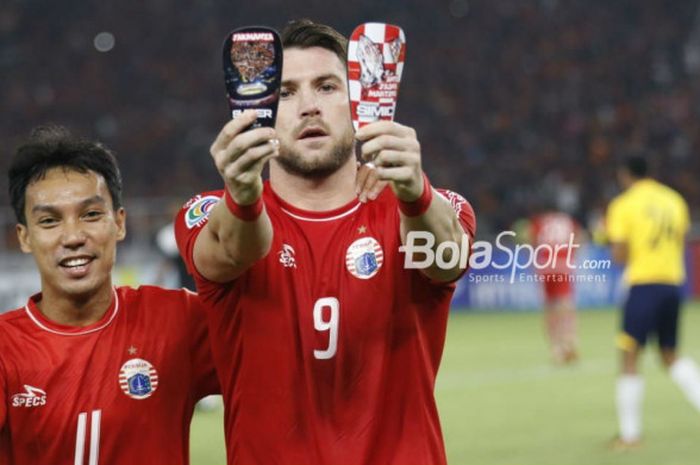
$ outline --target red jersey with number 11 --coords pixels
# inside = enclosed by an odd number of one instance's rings
[[[227,409],[225,422],[229,464],[386,465],[441,465],[446,461],[438,415],[433,393],[435,379],[443,350],[449,305],[455,284],[433,283],[416,269],[406,269],[400,247],[398,200],[388,187],[377,200],[364,204],[356,201],[332,211],[314,212],[300,210],[278,198],[266,182],[263,197],[274,233],[271,251],[232,283],[218,284],[204,279],[193,266],[192,253],[195,240],[222,191],[200,194],[185,205],[175,222],[179,248],[195,277],[202,300],[210,306],[212,348],[222,384]],[[459,195],[445,191],[444,197],[453,204],[465,232],[474,237],[475,223],[472,207]]]
[[[195,404],[199,398],[219,390],[212,362],[203,310],[196,295],[184,290],[175,291],[145,286],[138,289],[123,287],[115,289],[112,305],[100,321],[85,327],[62,326],[46,319],[36,305],[42,295],[31,297],[25,307],[0,315],[0,465],[186,465],[189,461],[189,426]]]

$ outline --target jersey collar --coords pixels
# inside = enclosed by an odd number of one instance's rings
[[[35,304],[40,301],[42,297],[41,293],[36,294],[29,299],[24,309],[30,319],[41,329],[50,333],[65,336],[75,336],[84,335],[99,331],[108,326],[115,318],[119,311],[119,298],[115,288],[113,288],[113,298],[110,306],[101,319],[91,325],[80,327],[58,324],[46,318]]]
[[[276,194],[268,183],[268,191],[283,212],[292,217],[299,220],[314,222],[320,222],[336,220],[352,214],[359,209],[361,202],[356,198],[341,207],[332,210],[320,211],[315,211],[305,210],[294,206],[285,201]]]

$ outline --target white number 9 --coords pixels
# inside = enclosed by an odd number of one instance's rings
[[[316,301],[313,311],[314,327],[316,331],[329,331],[329,338],[328,347],[324,350],[314,350],[314,358],[324,360],[332,358],[335,354],[337,349],[339,320],[339,302],[337,298],[333,297],[324,297]],[[326,307],[330,309],[330,317],[327,321],[323,319],[323,309]]]

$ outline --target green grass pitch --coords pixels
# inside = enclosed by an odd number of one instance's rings
[[[453,312],[450,317],[447,342],[436,388],[449,464],[454,465],[478,464],[483,465],[665,465],[698,463],[700,455],[700,415],[689,404],[661,367],[655,350],[647,350],[641,367],[646,381],[643,419],[644,425],[643,447],[635,451],[615,452],[607,449],[607,442],[616,434],[616,418],[614,408],[614,387],[618,358],[613,343],[618,324],[618,313],[614,311],[592,310],[579,312],[580,361],[575,366],[557,367],[550,365],[540,313],[481,313]],[[197,413],[192,426],[192,465],[225,465],[221,412]],[[681,352],[700,360],[700,303],[685,305],[682,321]]]

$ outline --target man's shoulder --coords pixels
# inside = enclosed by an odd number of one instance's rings
[[[678,205],[684,206],[688,204],[685,199],[681,193],[672,187],[664,184],[660,184],[663,190],[671,201]]]
[[[3,351],[2,347],[6,344],[15,344],[14,339],[11,335],[25,332],[27,327],[26,324],[27,316],[23,306],[16,309],[11,310],[0,313],[0,358],[2,355]]]
[[[26,314],[23,307],[22,307],[11,310],[5,311],[0,314],[0,328],[6,328],[13,325],[18,322],[26,318]]]
[[[24,307],[20,307],[11,310],[0,312],[0,325],[6,322],[10,322],[24,317]]]
[[[613,214],[618,213],[630,202],[634,202],[634,197],[632,193],[627,190],[616,195],[609,203],[608,208],[608,212]]]
[[[670,186],[654,179],[647,179],[641,181],[620,195],[626,206],[646,205],[650,198],[660,204],[673,204],[676,206],[685,206],[686,202],[682,194]]]
[[[177,289],[167,289],[150,285],[143,285],[135,288],[125,286],[117,288],[120,303],[123,307],[122,311],[132,317],[134,321],[140,322],[139,326],[152,329],[156,328],[161,329],[178,327],[185,328],[197,321],[203,320],[204,308],[197,294],[185,288]]]
[[[184,288],[175,289],[162,287],[153,285],[141,285],[137,287],[125,286],[120,286],[115,289],[122,298],[129,300],[144,299],[182,300],[187,300],[195,296],[196,298],[196,293]]]
[[[192,301],[197,300],[197,294],[185,288],[177,289],[169,289],[151,285],[142,285],[136,288],[125,286],[121,286],[117,288],[117,292],[125,305],[138,307],[145,306],[149,308],[149,311],[165,311],[170,312],[177,309],[178,306],[186,307],[191,305]]]
[[[15,325],[19,322],[24,321],[27,317],[24,306],[0,313],[0,327],[6,327]]]

